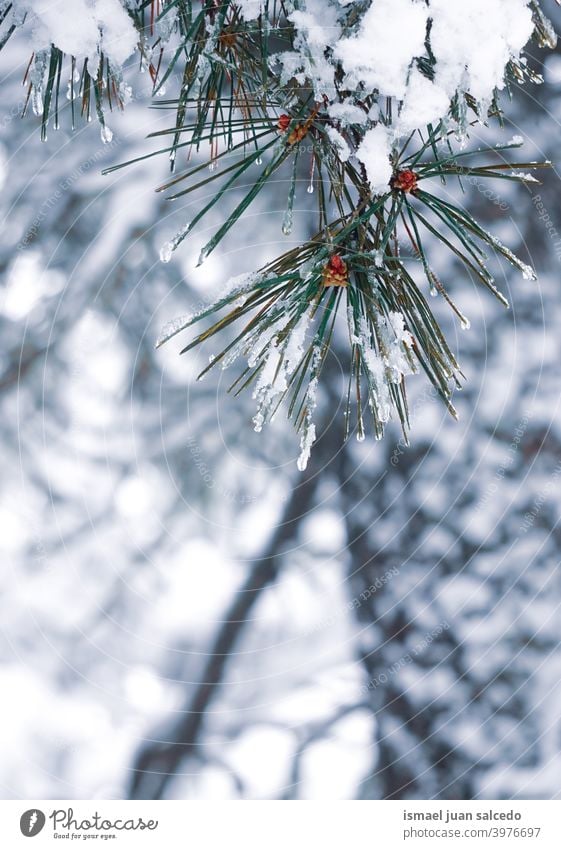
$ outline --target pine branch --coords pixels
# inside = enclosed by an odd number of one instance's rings
[[[202,373],[244,357],[248,361],[230,387],[236,394],[250,387],[258,404],[254,424],[259,431],[284,403],[301,437],[300,468],[304,467],[316,436],[313,418],[320,377],[341,313],[349,338],[349,387],[345,409],[347,435],[355,421],[359,440],[369,428],[378,439],[394,413],[407,439],[409,424],[404,378],[422,369],[453,415],[452,395],[463,376],[427,301],[425,291],[442,296],[465,329],[470,324],[432,268],[425,244],[436,239],[480,283],[508,306],[488,267],[489,255],[499,255],[529,279],[536,279],[532,269],[483,227],[466,209],[442,195],[449,180],[537,182],[531,172],[550,163],[505,162],[503,154],[521,143],[518,139],[496,148],[465,150],[472,124],[503,120],[500,86],[540,80],[521,53],[513,47],[503,78],[489,77],[487,96],[469,91],[469,63],[458,57],[461,79],[437,118],[432,102],[445,91],[438,88],[441,60],[434,39],[439,20],[430,3],[411,5],[424,39],[413,55],[404,82],[379,74],[368,40],[375,15],[392,26],[388,4],[352,3],[342,6],[325,1],[326,24],[340,35],[333,42],[302,0],[141,0],[125,4],[141,64],[151,75],[154,93],[161,96],[177,72],[181,78],[178,97],[157,100],[157,108],[174,112],[170,127],[151,134],[165,146],[138,159],[167,154],[173,176],[160,188],[172,201],[202,188],[215,188],[214,194],[161,250],[163,262],[234,189],[239,199],[200,251],[199,266],[220,244],[275,175],[286,176],[288,189],[281,231],[290,235],[301,169],[310,167],[309,192],[316,196],[316,236],[233,285],[229,294],[189,320],[173,323],[160,342],[206,318],[213,321],[184,347],[184,352],[226,333],[228,340]],[[105,105],[122,107],[127,96],[122,70],[104,50],[104,25],[99,26],[98,56],[85,59],[78,73],[76,57],[71,57],[70,104],[79,101],[82,116],[97,115],[105,142],[112,136],[105,122]],[[51,48],[34,53],[26,77],[33,110],[41,116],[43,139],[52,117],[57,127],[65,57],[54,37]],[[542,46],[553,48],[557,37],[536,0],[517,0],[517,23]],[[411,131],[411,99],[415,91],[424,91],[435,117]],[[9,39],[14,21],[12,4],[3,4],[0,21]],[[191,156],[207,149],[208,159],[190,165]]]

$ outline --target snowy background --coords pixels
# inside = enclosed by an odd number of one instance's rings
[[[95,123],[70,133],[65,125],[41,145],[37,118],[18,118],[26,93],[20,85],[30,53],[21,39],[0,54],[3,99],[0,108],[0,318],[1,328],[0,631],[0,781],[4,798],[62,798],[335,799],[348,798],[551,798],[561,796],[561,527],[561,343],[561,204],[556,170],[532,191],[506,183],[466,186],[468,206],[539,271],[538,285],[503,267],[502,285],[514,307],[508,313],[434,245],[435,265],[472,325],[461,331],[437,298],[434,302],[469,380],[455,399],[461,422],[452,421],[421,375],[410,380],[413,446],[405,448],[391,427],[384,442],[340,443],[339,378],[346,352],[334,352],[332,390],[322,400],[321,434],[307,472],[297,472],[298,439],[282,418],[260,435],[251,428],[252,398],[227,396],[228,373],[193,380],[211,349],[179,357],[182,337],[154,352],[154,343],[164,322],[210,299],[228,276],[255,268],[306,233],[309,199],[303,174],[293,235],[280,232],[287,187],[278,184],[265,193],[201,269],[193,266],[217,218],[195,232],[167,265],[159,261],[159,248],[184,223],[196,198],[172,206],[152,190],[167,177],[166,161],[158,157],[102,178],[101,169],[150,150],[147,133],[169,124],[171,114],[149,109],[149,83],[134,77],[135,100],[110,120],[114,141],[103,145]],[[559,160],[561,53],[546,58],[546,85],[517,91],[504,131],[476,129],[474,142],[525,137],[524,158]]]

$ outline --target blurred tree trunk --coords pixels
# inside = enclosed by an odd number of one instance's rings
[[[166,741],[149,742],[141,748],[135,760],[129,794],[132,799],[164,799],[171,779],[187,766],[189,759],[198,756],[204,749],[204,737],[206,713],[224,682],[229,662],[243,634],[253,609],[264,591],[277,577],[282,568],[285,551],[297,536],[301,523],[313,509],[317,487],[333,462],[342,439],[341,416],[319,430],[322,435],[305,472],[298,480],[287,503],[281,520],[274,530],[267,548],[255,562],[241,588],[236,593],[212,644],[202,670],[199,683],[188,697],[182,717],[175,725]]]
[[[382,515],[391,499],[391,484],[398,472],[392,469],[389,452],[387,458],[387,473],[373,490],[370,476],[357,469],[348,449],[341,454],[341,494],[351,558],[349,581],[349,591],[354,601],[357,617],[369,635],[368,645],[359,652],[366,674],[365,693],[376,719],[375,762],[372,774],[361,789],[363,798],[390,799],[471,799],[474,795],[473,772],[475,765],[448,739],[458,690],[467,701],[474,697],[461,647],[455,639],[453,625],[441,618],[432,627],[423,625],[400,599],[400,587],[410,554],[419,547],[421,538],[431,523],[414,504],[406,510],[405,522],[396,533],[395,546],[378,545],[370,518]],[[431,674],[437,674],[443,661],[451,675],[451,693],[440,698],[432,698]],[[355,509],[368,492],[369,518],[364,510]],[[419,609],[424,603],[421,595],[418,600]],[[416,677],[420,686],[411,684]],[[402,592],[407,593],[408,581]]]

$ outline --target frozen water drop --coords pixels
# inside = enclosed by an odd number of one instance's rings
[[[108,144],[112,142],[113,138],[113,133],[111,129],[106,125],[102,123],[100,130],[101,139],[104,144]]]
[[[309,456],[307,452],[303,451],[299,456],[297,462],[297,466],[298,470],[302,472],[306,470],[308,464]]]
[[[204,262],[208,256],[210,252],[210,247],[206,247],[201,250],[197,263],[197,267],[200,267]]]
[[[309,194],[313,194],[314,192],[314,187],[312,183],[311,182],[307,189],[307,193]]]
[[[286,212],[283,220],[282,227],[282,233],[287,236],[291,234],[293,227],[293,219],[292,210],[289,208]]]
[[[364,431],[359,431],[356,437],[358,442],[364,442],[365,440],[365,435]]]
[[[43,98],[42,93],[39,89],[35,88],[33,90],[32,102],[32,106],[33,112],[36,116],[40,116],[43,111]]]
[[[160,260],[164,263],[168,263],[171,259],[173,251],[173,246],[171,242],[167,242],[160,248]]]
[[[262,159],[259,155],[255,160],[255,164],[257,165],[261,165],[262,163]]]
[[[470,321],[466,317],[462,317],[461,320],[461,328],[464,330],[468,330],[472,327]]]

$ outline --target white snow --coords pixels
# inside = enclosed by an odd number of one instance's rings
[[[463,0],[460,14],[456,3],[445,0],[431,0],[431,15],[433,19],[431,34],[431,45],[437,59],[436,82],[450,98],[458,91],[468,91],[479,101],[485,102],[491,98],[494,88],[503,88],[505,68],[510,59],[517,57],[531,36],[533,29],[532,17],[527,0]]]
[[[382,194],[388,191],[388,185],[392,175],[392,169],[389,158],[391,150],[389,133],[383,125],[379,124],[367,131],[356,153],[357,157],[365,166],[369,182],[373,192],[378,194]]]
[[[237,6],[239,6],[242,16],[248,21],[259,17],[263,10],[263,0],[237,0]]]
[[[117,70],[135,50],[139,39],[133,23],[124,6],[119,0],[72,0],[72,13],[70,14],[67,0],[14,0],[14,14],[21,15],[26,12],[29,19],[25,22],[30,26],[35,51],[46,50],[53,44],[65,53],[79,59],[88,59],[89,68],[94,72],[99,60],[99,51],[103,53]]]
[[[534,31],[529,0],[465,0],[460,4],[446,0],[376,0],[366,9],[350,0],[300,0],[287,6],[287,18],[295,30],[293,48],[271,57],[271,66],[279,71],[282,85],[294,80],[313,91],[316,101],[324,103],[330,118],[339,126],[327,128],[338,155],[344,160],[355,153],[338,133],[348,125],[364,127],[365,136],[360,147],[374,192],[387,183],[386,147],[408,133],[449,117],[450,105],[456,95],[472,94],[484,114],[495,90],[504,88],[506,67],[511,60],[517,61]],[[48,50],[52,44],[79,60],[87,59],[89,72],[95,75],[101,53],[108,59],[114,73],[118,73],[127,59],[138,49],[141,38],[127,9],[132,7],[130,0],[73,0],[71,16],[66,0],[14,0],[8,20],[29,30],[35,58],[31,71],[33,109],[42,112],[42,89],[46,79]],[[248,23],[264,13],[263,0],[241,0],[237,5]],[[164,16],[158,30],[165,41],[172,36],[175,15]],[[369,136],[385,113],[387,97],[395,101],[391,119],[383,117],[387,128]],[[199,77],[208,70],[212,46],[200,58]],[[434,79],[429,79],[422,71],[434,56]],[[374,104],[367,115],[363,103],[370,97]],[[107,142],[112,134],[104,128],[102,138]],[[210,31],[211,43],[217,34]]]
[[[344,162],[348,160],[351,154],[351,151],[347,142],[338,130],[332,127],[328,127],[327,130],[328,137],[336,149],[340,160]]]
[[[347,74],[348,88],[356,88],[362,83],[369,89],[378,91],[381,96],[402,99],[405,95],[409,70],[413,58],[425,53],[424,44],[429,11],[426,5],[412,0],[376,0],[363,16],[359,32],[355,35],[341,39],[335,47],[335,57],[341,61]]]
[[[276,56],[282,67],[281,77],[284,84],[294,76],[300,84],[311,84],[318,100],[327,98],[329,116],[341,126],[363,125],[367,134],[380,119],[388,97],[398,102],[387,134],[391,141],[443,119],[449,120],[451,101],[458,95],[472,94],[484,115],[495,91],[504,88],[506,67],[511,60],[518,61],[534,29],[528,0],[465,0],[460,7],[450,0],[376,0],[358,17],[358,23],[349,29],[346,25],[344,9],[352,4],[338,0],[302,0],[288,18],[296,29],[295,50]],[[386,172],[381,129],[372,154],[367,153],[369,142],[363,142],[365,156],[369,159],[372,186],[381,186],[380,173]],[[428,60],[427,34],[435,61],[434,79],[430,79],[418,68],[417,59]],[[360,105],[370,93],[375,96],[375,103],[368,117]],[[340,96],[335,76],[345,74]]]
[[[431,123],[437,124],[440,119],[447,114],[450,102],[450,97],[442,88],[426,77],[415,68],[411,73],[398,123],[400,133],[406,134],[418,128]]]

